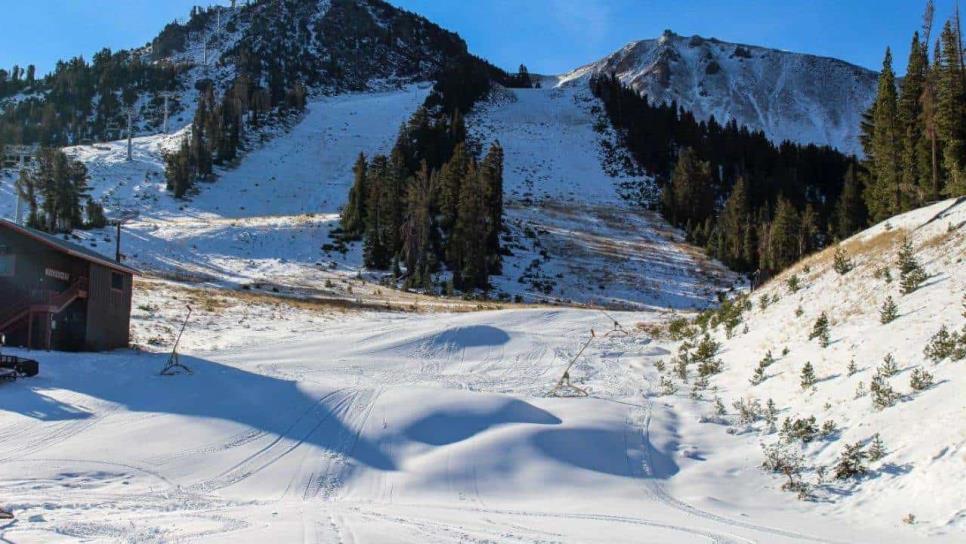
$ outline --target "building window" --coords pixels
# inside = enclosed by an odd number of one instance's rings
[[[115,290],[124,290],[124,279],[122,274],[115,272],[111,272],[111,288]]]

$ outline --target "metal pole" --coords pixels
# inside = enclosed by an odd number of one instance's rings
[[[116,262],[121,263],[121,223],[119,220],[116,224],[116,254],[115,258]]]

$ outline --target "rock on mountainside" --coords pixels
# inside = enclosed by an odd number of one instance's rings
[[[660,38],[633,42],[602,60],[580,68],[564,76],[568,80],[581,79],[593,74],[614,73],[626,84],[657,101],[674,102],[703,120],[712,116],[722,124],[734,119],[740,125],[763,131],[773,141],[791,141],[833,146],[847,153],[862,153],[858,138],[861,115],[874,98],[877,76],[875,72],[835,59],[725,42],[696,36],[686,37],[666,31]]]

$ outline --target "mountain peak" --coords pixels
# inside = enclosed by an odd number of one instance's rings
[[[703,120],[713,117],[722,124],[731,121],[765,133],[768,138],[777,143],[787,140],[806,144],[829,145],[847,153],[861,154],[858,133],[862,114],[875,96],[876,73],[840,60],[723,41],[696,35],[685,37],[667,29],[657,38],[632,42],[615,53],[561,77],[564,82],[597,74],[611,74],[656,102],[674,102]]]

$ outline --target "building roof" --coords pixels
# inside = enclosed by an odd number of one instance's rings
[[[107,258],[92,249],[64,240],[59,237],[34,229],[22,226],[0,217],[0,228],[5,228],[41,243],[57,251],[118,271],[129,274],[140,274],[137,270]]]

